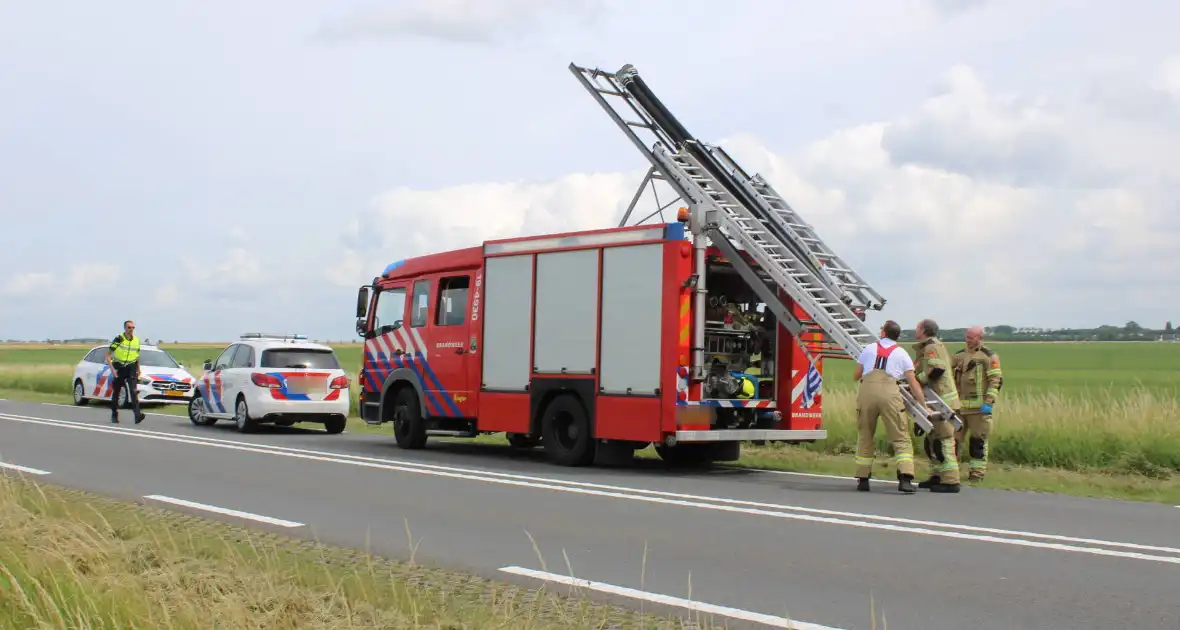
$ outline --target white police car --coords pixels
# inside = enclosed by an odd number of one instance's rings
[[[141,345],[139,360],[141,376],[137,385],[138,399],[141,404],[189,404],[192,398],[196,379],[167,352],[151,345]],[[73,400],[76,405],[85,405],[91,400],[109,401],[113,393],[114,379],[106,360],[108,345],[93,347],[75,366],[73,378]],[[124,408],[130,406],[126,388],[120,390],[119,405]]]
[[[189,406],[189,418],[195,425],[210,426],[223,419],[233,420],[241,432],[251,432],[264,422],[288,427],[298,422],[322,423],[328,433],[336,434],[344,431],[350,407],[349,379],[331,347],[307,341],[305,336],[250,333],[241,336],[239,342],[231,344],[214,360],[206,360],[203,374],[197,379],[196,394]]]

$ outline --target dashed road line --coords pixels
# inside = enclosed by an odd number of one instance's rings
[[[303,523],[282,519],[196,502],[160,495],[144,495],[145,499],[186,507],[209,512],[291,528],[304,526]]]
[[[599,582],[576,578],[569,576],[514,566],[500,567],[501,572],[584,589],[681,608],[698,612],[758,623],[772,627],[794,630],[840,630],[840,629],[746,610],[702,602]]]
[[[28,467],[18,465],[4,462],[0,462],[0,468],[12,470],[28,474],[39,475],[46,475],[51,474],[49,471]]]

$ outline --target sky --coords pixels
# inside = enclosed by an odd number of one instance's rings
[[[624,0],[270,0],[201,2],[0,0],[0,338],[112,337],[129,318],[149,340],[223,340],[251,330],[299,333],[322,339],[353,339],[355,291],[391,261],[505,237],[615,226],[648,164],[566,68],[571,63],[614,71],[631,63],[693,135],[726,148],[748,170],[763,174],[836,251],[889,299],[881,315],[906,324],[931,316],[942,325],[1091,326],[1132,320],[1153,328],[1180,316],[1180,48],[1174,37],[1180,4],[1151,0],[1108,3],[1055,0],[894,0],[887,2]]]

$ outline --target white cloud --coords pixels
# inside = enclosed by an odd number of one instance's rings
[[[571,174],[554,181],[541,183],[476,183],[429,191],[399,188],[379,196],[370,208],[362,212],[343,240],[350,248],[344,253],[345,268],[351,279],[340,283],[350,287],[371,278],[390,262],[403,258],[480,244],[483,240],[607,227],[616,224],[643,175],[642,170],[631,173]],[[357,275],[352,270],[365,269]]]
[[[51,290],[55,285],[55,277],[52,273],[42,272],[16,273],[8,279],[4,286],[4,294],[15,297],[22,297]]]
[[[182,303],[182,297],[180,289],[176,284],[166,284],[157,288],[153,294],[152,301],[153,306],[166,309],[178,306]]]
[[[329,40],[349,40],[369,38],[396,38],[402,36],[418,36],[463,43],[488,43],[504,35],[520,36],[535,30],[540,20],[557,18],[572,24],[586,25],[603,8],[600,0],[409,0],[397,8],[362,12],[329,24],[320,29],[319,37]]]
[[[54,293],[58,293],[57,297],[68,300],[75,298],[110,293],[120,280],[120,268],[116,265],[104,263],[84,263],[71,266],[65,275],[65,282],[59,285],[58,274],[50,272],[32,272],[15,274],[5,283],[3,292],[9,296],[20,297],[47,296]]]
[[[66,285],[70,296],[86,296],[98,294],[108,294],[118,288],[122,270],[116,265],[103,263],[77,264],[70,268]]]
[[[234,247],[222,252],[208,250],[200,257],[189,256],[185,258],[184,265],[190,283],[203,291],[213,293],[232,294],[242,290],[248,290],[260,286],[267,278],[264,274],[263,260],[257,251],[250,251],[243,247]]]
[[[1180,263],[1180,222],[1176,208],[1180,148],[1158,119],[1130,120],[1103,112],[1082,98],[1063,95],[1026,97],[992,92],[971,68],[959,65],[946,72],[936,94],[911,113],[895,121],[855,126],[787,154],[771,150],[750,134],[720,142],[751,171],[761,172],[845,259],[891,300],[884,314],[908,320],[931,315],[953,326],[977,321],[1056,325],[1117,321],[1131,311],[1163,319],[1180,308],[1180,299],[1166,290]],[[347,237],[350,261],[368,260],[367,277],[394,259],[475,244],[484,239],[611,226],[616,222],[642,175],[637,173],[570,174],[547,183],[478,183],[430,191],[401,188],[380,196]],[[1157,160],[1167,163],[1156,168],[1163,178],[1143,177],[1143,168]],[[1107,148],[1117,137],[1118,152]]]

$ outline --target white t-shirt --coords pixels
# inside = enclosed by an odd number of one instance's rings
[[[900,379],[904,377],[905,372],[915,368],[913,361],[907,352],[903,349],[898,349],[891,352],[886,363],[886,372],[895,379]],[[863,349],[858,359],[858,363],[863,367],[862,377],[872,371],[877,357],[877,342],[867,346]],[[878,339],[882,347],[888,350],[898,344],[889,338]]]

